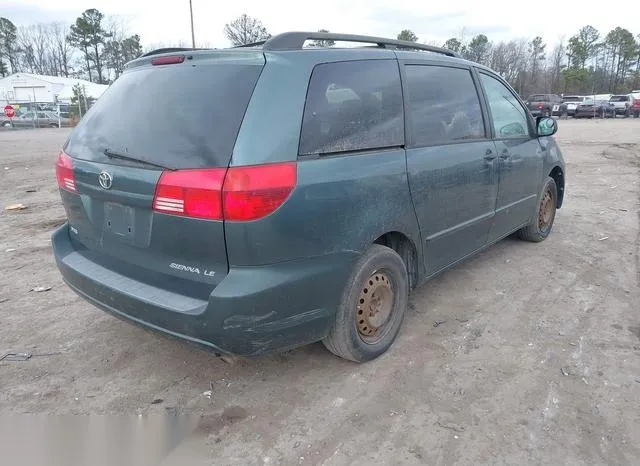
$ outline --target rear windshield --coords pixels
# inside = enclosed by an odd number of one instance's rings
[[[628,96],[624,95],[621,95],[617,96],[613,96],[610,98],[610,102],[625,102],[629,100]]]
[[[581,102],[583,99],[581,97],[575,96],[567,96],[563,98],[564,103],[565,102]]]
[[[549,100],[549,96],[545,95],[532,95],[529,99],[529,101],[544,101]]]
[[[162,67],[148,66],[126,72],[113,83],[75,128],[64,150],[73,157],[88,160],[105,161],[104,148],[126,153],[130,156],[173,168],[194,168],[228,166],[242,120],[263,65],[254,60],[238,62],[226,60],[220,63],[192,64],[167,65]]]

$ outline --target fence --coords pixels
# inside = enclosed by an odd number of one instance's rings
[[[65,126],[75,126],[80,119],[87,111],[91,107],[93,100],[86,101],[79,104],[40,102],[13,100],[0,101],[1,107],[10,104],[15,110],[15,116],[11,119],[6,119],[0,109],[0,120],[3,126],[26,127],[35,127],[33,128],[56,126],[60,127]]]

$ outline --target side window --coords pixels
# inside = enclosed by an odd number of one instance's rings
[[[365,60],[322,64],[315,67],[310,80],[304,112],[299,150],[299,155],[327,154],[399,146],[404,145],[404,131],[401,84],[397,62],[393,60]]]
[[[457,141],[484,138],[485,132],[481,108],[477,92],[470,71],[465,69],[427,65],[406,65],[405,72],[408,92],[407,103],[411,124],[410,130],[412,145],[417,146],[433,145]]]
[[[480,73],[480,78],[486,94],[489,107],[492,116],[494,129],[496,138],[518,138],[529,137],[528,122],[527,112],[509,89],[502,83],[498,80],[484,73]]]

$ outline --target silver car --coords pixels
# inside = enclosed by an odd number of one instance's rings
[[[5,127],[21,127],[19,128],[33,127],[37,128],[50,127],[70,126],[70,119],[58,116],[55,112],[42,111],[34,112],[31,111],[18,115],[12,119],[4,118],[1,124]]]

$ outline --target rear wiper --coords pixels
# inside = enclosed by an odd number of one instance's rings
[[[167,170],[174,171],[178,169],[169,167],[159,164],[130,156],[129,155],[114,151],[106,147],[103,152],[105,156],[109,158],[113,158],[131,161],[150,166]]]

